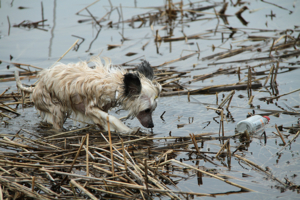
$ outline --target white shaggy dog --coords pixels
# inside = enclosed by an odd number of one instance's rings
[[[144,127],[149,128],[155,127],[152,120],[152,113],[155,109],[157,105],[157,100],[161,91],[161,85],[153,79],[153,70],[148,62],[144,61],[138,66],[137,71],[130,73],[118,67],[113,67],[109,59],[104,57],[105,63],[104,66],[99,58],[92,58],[92,62],[95,64],[95,68],[88,67],[87,62],[81,62],[73,64],[58,64],[52,68],[41,71],[38,76],[39,80],[35,87],[26,87],[21,84],[18,72],[15,73],[18,88],[26,92],[32,93],[32,99],[43,121],[53,124],[53,127],[58,130],[62,129],[64,121],[72,114],[72,118],[79,121],[89,122],[93,122],[98,125],[101,129],[107,130],[107,117],[109,115],[110,129],[123,133],[131,133],[133,130],[124,125],[119,119],[107,113],[110,108],[121,106],[122,109],[129,110],[129,117],[137,117],[140,122]]]

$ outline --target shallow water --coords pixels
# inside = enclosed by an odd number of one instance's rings
[[[221,39],[221,32],[208,34],[208,30],[215,30],[218,21],[215,17],[213,9],[207,10],[204,16],[197,21],[188,23],[182,28],[179,24],[173,31],[174,37],[182,37],[182,29],[187,36],[206,32],[202,39],[171,42],[162,42],[158,48],[154,40],[155,30],[161,29],[162,25],[154,23],[152,31],[148,23],[137,29],[141,22],[135,22],[135,28],[130,27],[128,22],[112,28],[103,26],[97,39],[90,45],[98,33],[92,21],[78,24],[78,20],[91,19],[85,10],[79,15],[74,14],[94,1],[43,1],[45,25],[44,30],[34,29],[9,27],[7,17],[12,25],[20,23],[24,20],[37,21],[41,20],[41,2],[29,0],[25,1],[1,1],[0,12],[0,59],[9,62],[10,56],[14,56],[11,62],[25,63],[44,68],[49,67],[64,54],[69,47],[76,41],[75,35],[85,39],[77,51],[71,51],[60,61],[66,63],[89,59],[92,54],[110,57],[114,64],[120,64],[141,56],[153,65],[157,65],[180,57],[182,50],[192,50],[182,52],[186,55],[197,50],[197,42],[201,50],[199,60],[197,55],[182,61],[172,63],[162,68],[174,67],[176,71],[186,71],[192,69],[195,63],[195,68],[206,68],[192,71],[180,82],[186,82],[196,75],[212,73],[220,68],[253,66],[265,61],[257,61],[249,63],[235,63],[212,65],[212,63],[225,62],[268,56],[269,45],[273,42],[269,40],[261,46],[262,52],[258,52],[254,49],[231,57],[219,60],[201,60],[205,57],[231,48],[235,49],[240,45],[252,45],[260,43],[246,40],[250,35],[281,37],[275,32],[262,32],[254,29],[282,30],[293,29],[292,36],[297,37],[300,29],[293,26],[299,26],[300,10],[300,1],[271,1],[287,10],[259,1],[247,1],[246,5],[249,9],[242,14],[243,18],[249,22],[246,27],[234,15],[242,6],[228,6],[226,13],[232,15],[228,17],[229,27],[240,28],[237,33],[226,41],[232,31],[223,31],[224,42]],[[169,136],[169,131],[174,136],[186,136],[190,133],[198,134],[209,132],[218,133],[220,117],[214,111],[206,109],[207,104],[216,108],[216,96],[212,94],[191,95],[189,102],[186,95],[181,96],[161,97],[157,108],[153,116],[155,126],[153,130],[155,136],[160,137]],[[281,140],[271,132],[276,132],[275,124],[287,127],[299,124],[299,115],[280,114],[278,118],[271,115],[271,121],[266,127],[266,133],[269,138],[265,146],[263,139],[253,138],[252,142],[245,153],[247,158],[263,168],[269,166],[274,176],[283,181],[286,176],[296,185],[300,185],[299,172],[299,139],[292,143],[291,148],[285,148],[278,157],[276,153],[281,149]],[[290,190],[283,192],[275,187],[277,183],[269,179],[262,173],[251,168],[246,165],[242,168],[236,159],[232,159],[231,170],[225,167],[216,167],[200,159],[199,167],[216,168],[220,173],[237,178],[236,182],[257,192],[254,193],[241,193],[222,196],[218,196],[219,199],[268,199],[281,198],[296,199],[299,194]],[[255,96],[253,103],[255,108],[284,111],[292,111],[290,107],[295,109],[299,113],[300,97],[299,91],[283,97],[273,103],[262,102],[259,98],[270,96],[271,87],[267,87],[252,91]],[[39,135],[38,127],[40,120],[34,108],[17,109],[21,116],[8,120],[10,124],[6,126],[1,122],[0,133],[15,134],[21,127]],[[225,136],[233,135],[235,126],[238,121],[245,119],[248,112],[252,113],[253,109],[248,104],[247,90],[240,90],[235,93],[229,108],[232,118],[225,123]],[[238,189],[207,177],[203,179],[203,185],[198,186],[196,177],[192,177],[186,180],[179,182],[178,187],[184,191],[211,193],[238,191]],[[120,1],[112,0],[113,7],[122,5],[123,19],[129,19],[133,16],[156,10],[150,7],[162,6],[162,1]],[[300,88],[300,69],[296,70],[278,74],[277,80],[279,95]],[[190,89],[194,89],[212,85],[235,83],[239,80],[236,74],[222,74],[185,86]],[[109,1],[100,1],[88,10],[100,19],[110,8]],[[209,141],[204,144],[203,150],[217,152],[220,148],[220,143],[216,141]],[[3,62],[0,66],[0,74],[12,74],[17,68],[10,64]],[[0,93],[10,86],[10,91],[16,91],[15,82],[0,82]],[[121,44],[121,33],[130,40],[123,41],[122,46],[110,50],[106,49],[108,44]],[[298,56],[281,61],[280,66],[292,66],[288,64],[299,60]],[[118,12],[113,12],[109,19],[101,24],[106,25],[109,21],[118,22],[119,18]],[[137,119],[125,122],[131,127],[140,126]],[[270,70],[270,64],[254,69],[257,71]],[[227,28],[220,18],[218,29],[223,30]],[[25,80],[21,81],[26,84],[33,84],[37,79]],[[223,93],[225,97],[230,92],[220,92],[218,95],[220,104]],[[231,140],[232,149],[238,146],[238,141]],[[195,5],[207,6],[212,3],[201,2]],[[126,112],[115,114],[113,109],[110,113],[120,116],[125,116]],[[186,154],[181,153],[175,159],[186,158]],[[159,30],[160,36],[166,36],[167,32],[163,30]],[[138,53],[131,57],[125,56],[129,52]],[[268,113],[265,111],[255,110],[256,114]],[[273,18],[265,15],[270,15],[271,11],[277,15]],[[243,178],[242,172],[253,177]],[[162,141],[157,141],[160,146],[167,145]],[[140,48],[149,41],[144,51]],[[72,121],[67,121],[66,126],[72,126]],[[177,124],[188,124],[179,129]],[[241,76],[245,76],[247,70],[243,70]],[[165,110],[164,119],[159,118]],[[220,11],[221,6],[217,6],[215,10]],[[212,45],[219,48],[212,50]],[[288,140],[295,136],[290,134]],[[194,165],[190,160],[185,162]],[[193,117],[193,123],[188,123]],[[132,63],[139,63],[138,59]],[[19,9],[20,5],[26,8]],[[294,12],[289,14],[289,9]],[[299,67],[299,64],[293,66]],[[294,174],[298,175],[292,178]]]

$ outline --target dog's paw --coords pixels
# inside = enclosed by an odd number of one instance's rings
[[[124,134],[133,135],[134,135],[139,132],[140,128],[141,127],[135,127],[126,131],[120,132],[120,133],[124,135]]]
[[[133,135],[139,132],[140,128],[141,127],[134,127],[133,129],[132,127],[132,132],[129,134],[133,134]]]

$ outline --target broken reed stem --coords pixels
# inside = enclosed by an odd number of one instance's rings
[[[249,100],[248,103],[248,105],[251,105],[254,98],[254,95],[252,95]]]
[[[217,30],[220,22],[219,17],[217,13],[215,8],[214,7],[214,12],[218,21],[218,22],[214,31],[214,35],[216,35]]]
[[[84,10],[89,7],[100,1],[101,0],[96,0],[96,1],[90,4],[77,12],[76,15],[77,15]]]
[[[218,176],[203,170],[197,168],[192,166],[176,160],[174,159],[170,159],[172,160],[169,160],[165,162],[158,164],[160,165],[164,165],[168,163],[173,162],[186,167],[189,168],[193,169],[209,176],[222,181],[228,184],[232,185],[241,189],[248,192],[254,192],[254,190],[247,188],[232,182],[222,178]]]
[[[144,163],[145,171],[144,169],[145,175],[145,182],[147,194],[149,195],[148,184],[148,170],[147,161],[145,158]]]
[[[291,145],[291,144],[299,135],[300,131],[298,131],[295,136],[294,136],[292,140],[291,140],[283,147],[275,154],[272,156],[277,155],[279,154],[277,153],[279,153],[285,148],[289,145]]]
[[[33,176],[32,179],[32,192],[34,192],[35,182],[35,176]]]
[[[218,92],[216,92],[216,105],[218,105]]]
[[[247,159],[236,154],[234,154],[235,157],[241,160],[242,160],[247,163],[260,170],[265,173],[269,176],[274,180],[275,180],[281,184],[285,186],[287,185],[285,184],[281,181],[272,175],[272,174],[261,167],[253,162]]]
[[[42,23],[43,28],[44,26],[44,20],[45,22],[44,17],[44,13],[43,2],[41,2],[41,9]]]
[[[219,137],[222,129],[222,135],[224,138],[224,116],[223,111],[224,110],[215,108],[207,106],[205,107],[209,110],[210,109],[217,111],[219,111],[221,116],[220,122],[219,135]]]
[[[165,86],[166,85],[177,81],[181,79],[182,78],[176,78],[176,79],[169,81],[165,83],[160,84],[161,86]]]
[[[198,147],[196,139],[194,133],[190,134],[189,134],[191,138],[196,150],[199,155],[200,153],[200,151]]]
[[[279,66],[279,62],[277,62],[277,63],[274,76],[273,77],[273,83],[278,83],[276,82],[278,70]]]
[[[274,83],[273,80],[274,82],[274,73],[276,69],[275,70],[275,66],[273,63],[272,67],[272,71],[270,71],[271,75],[270,82],[271,87]]]
[[[286,143],[284,139],[282,134],[278,128],[277,124],[275,124],[275,127],[284,145],[286,145]]]
[[[24,193],[25,195],[34,199],[45,200],[50,200],[50,198],[45,197],[41,195],[36,192],[32,192],[29,188],[23,185],[19,184],[15,182],[10,181],[4,178],[2,177],[4,176],[0,176],[0,179],[1,187],[4,186],[5,186],[16,193],[19,192]]]
[[[121,137],[122,148],[123,158],[124,158],[125,170],[125,171],[128,176],[127,162],[126,158],[127,160],[126,156],[125,151],[123,140]]]
[[[87,134],[83,139],[81,144],[73,161],[69,170],[68,171],[69,174],[71,172],[74,165],[77,159],[77,157],[78,157],[85,142],[87,137]],[[63,185],[64,181],[68,178],[67,177],[66,175],[62,181],[61,181],[60,185]]]
[[[224,120],[223,109],[221,112],[221,119],[222,133],[222,137],[224,137]]]
[[[273,49],[273,47],[275,43],[275,39],[274,38],[270,49],[269,56],[270,57],[271,57],[271,53]]]
[[[283,96],[285,96],[298,91],[300,90],[300,88],[298,89],[297,89],[287,93],[273,97],[268,98],[265,100],[270,100],[279,98]]]
[[[64,54],[54,63],[51,65],[53,66],[63,58],[73,47],[74,49],[74,46],[78,43],[79,39],[78,38],[75,42]]]
[[[248,80],[247,85],[248,97],[252,96],[252,77],[251,68],[252,67],[248,66]]]
[[[83,128],[77,129],[65,132],[63,132],[49,136],[44,138],[44,139],[48,139],[59,136],[66,135],[70,133],[78,132],[84,130],[91,128],[89,127],[85,127]]]
[[[112,142],[110,128],[109,117],[107,114],[107,123],[108,129],[109,139],[110,151],[111,155],[112,169],[112,176],[115,176],[114,167],[114,160],[113,153]]]
[[[89,134],[85,135],[87,136],[86,143],[86,175],[89,176]]]
[[[70,183],[75,186],[87,195],[92,199],[94,200],[98,200],[98,198],[96,197],[87,190],[81,185],[77,183],[74,179],[71,179]]]
[[[235,89],[234,91],[230,97],[229,101],[226,107],[227,111],[228,110],[231,102],[234,94],[235,94]]]
[[[227,141],[225,143],[218,152],[215,156],[216,158],[222,153],[225,148],[225,146],[226,148],[229,143],[229,140],[231,139],[227,139]]]
[[[273,64],[270,69],[270,71],[265,81],[264,86],[266,85],[269,79],[272,74],[274,66]],[[271,79],[272,81],[272,78]]]
[[[96,24],[101,28],[102,26],[98,20],[97,22],[97,20],[93,15],[88,9],[89,8],[85,8],[85,9],[90,15]]]
[[[230,143],[230,139],[228,139],[227,148],[227,159],[230,160],[231,160],[231,156]],[[228,162],[228,166],[230,167],[229,164]]]
[[[220,102],[219,108],[223,108],[223,107],[227,102],[228,100],[229,102],[227,107],[229,107],[229,105],[234,94],[235,94],[235,90],[232,90],[224,99],[221,103]]]

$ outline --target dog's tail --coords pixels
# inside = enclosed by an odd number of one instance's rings
[[[23,86],[20,80],[19,73],[20,72],[16,70],[15,73],[15,77],[17,86],[20,90],[30,93],[32,93],[34,88],[32,87],[27,87]]]

